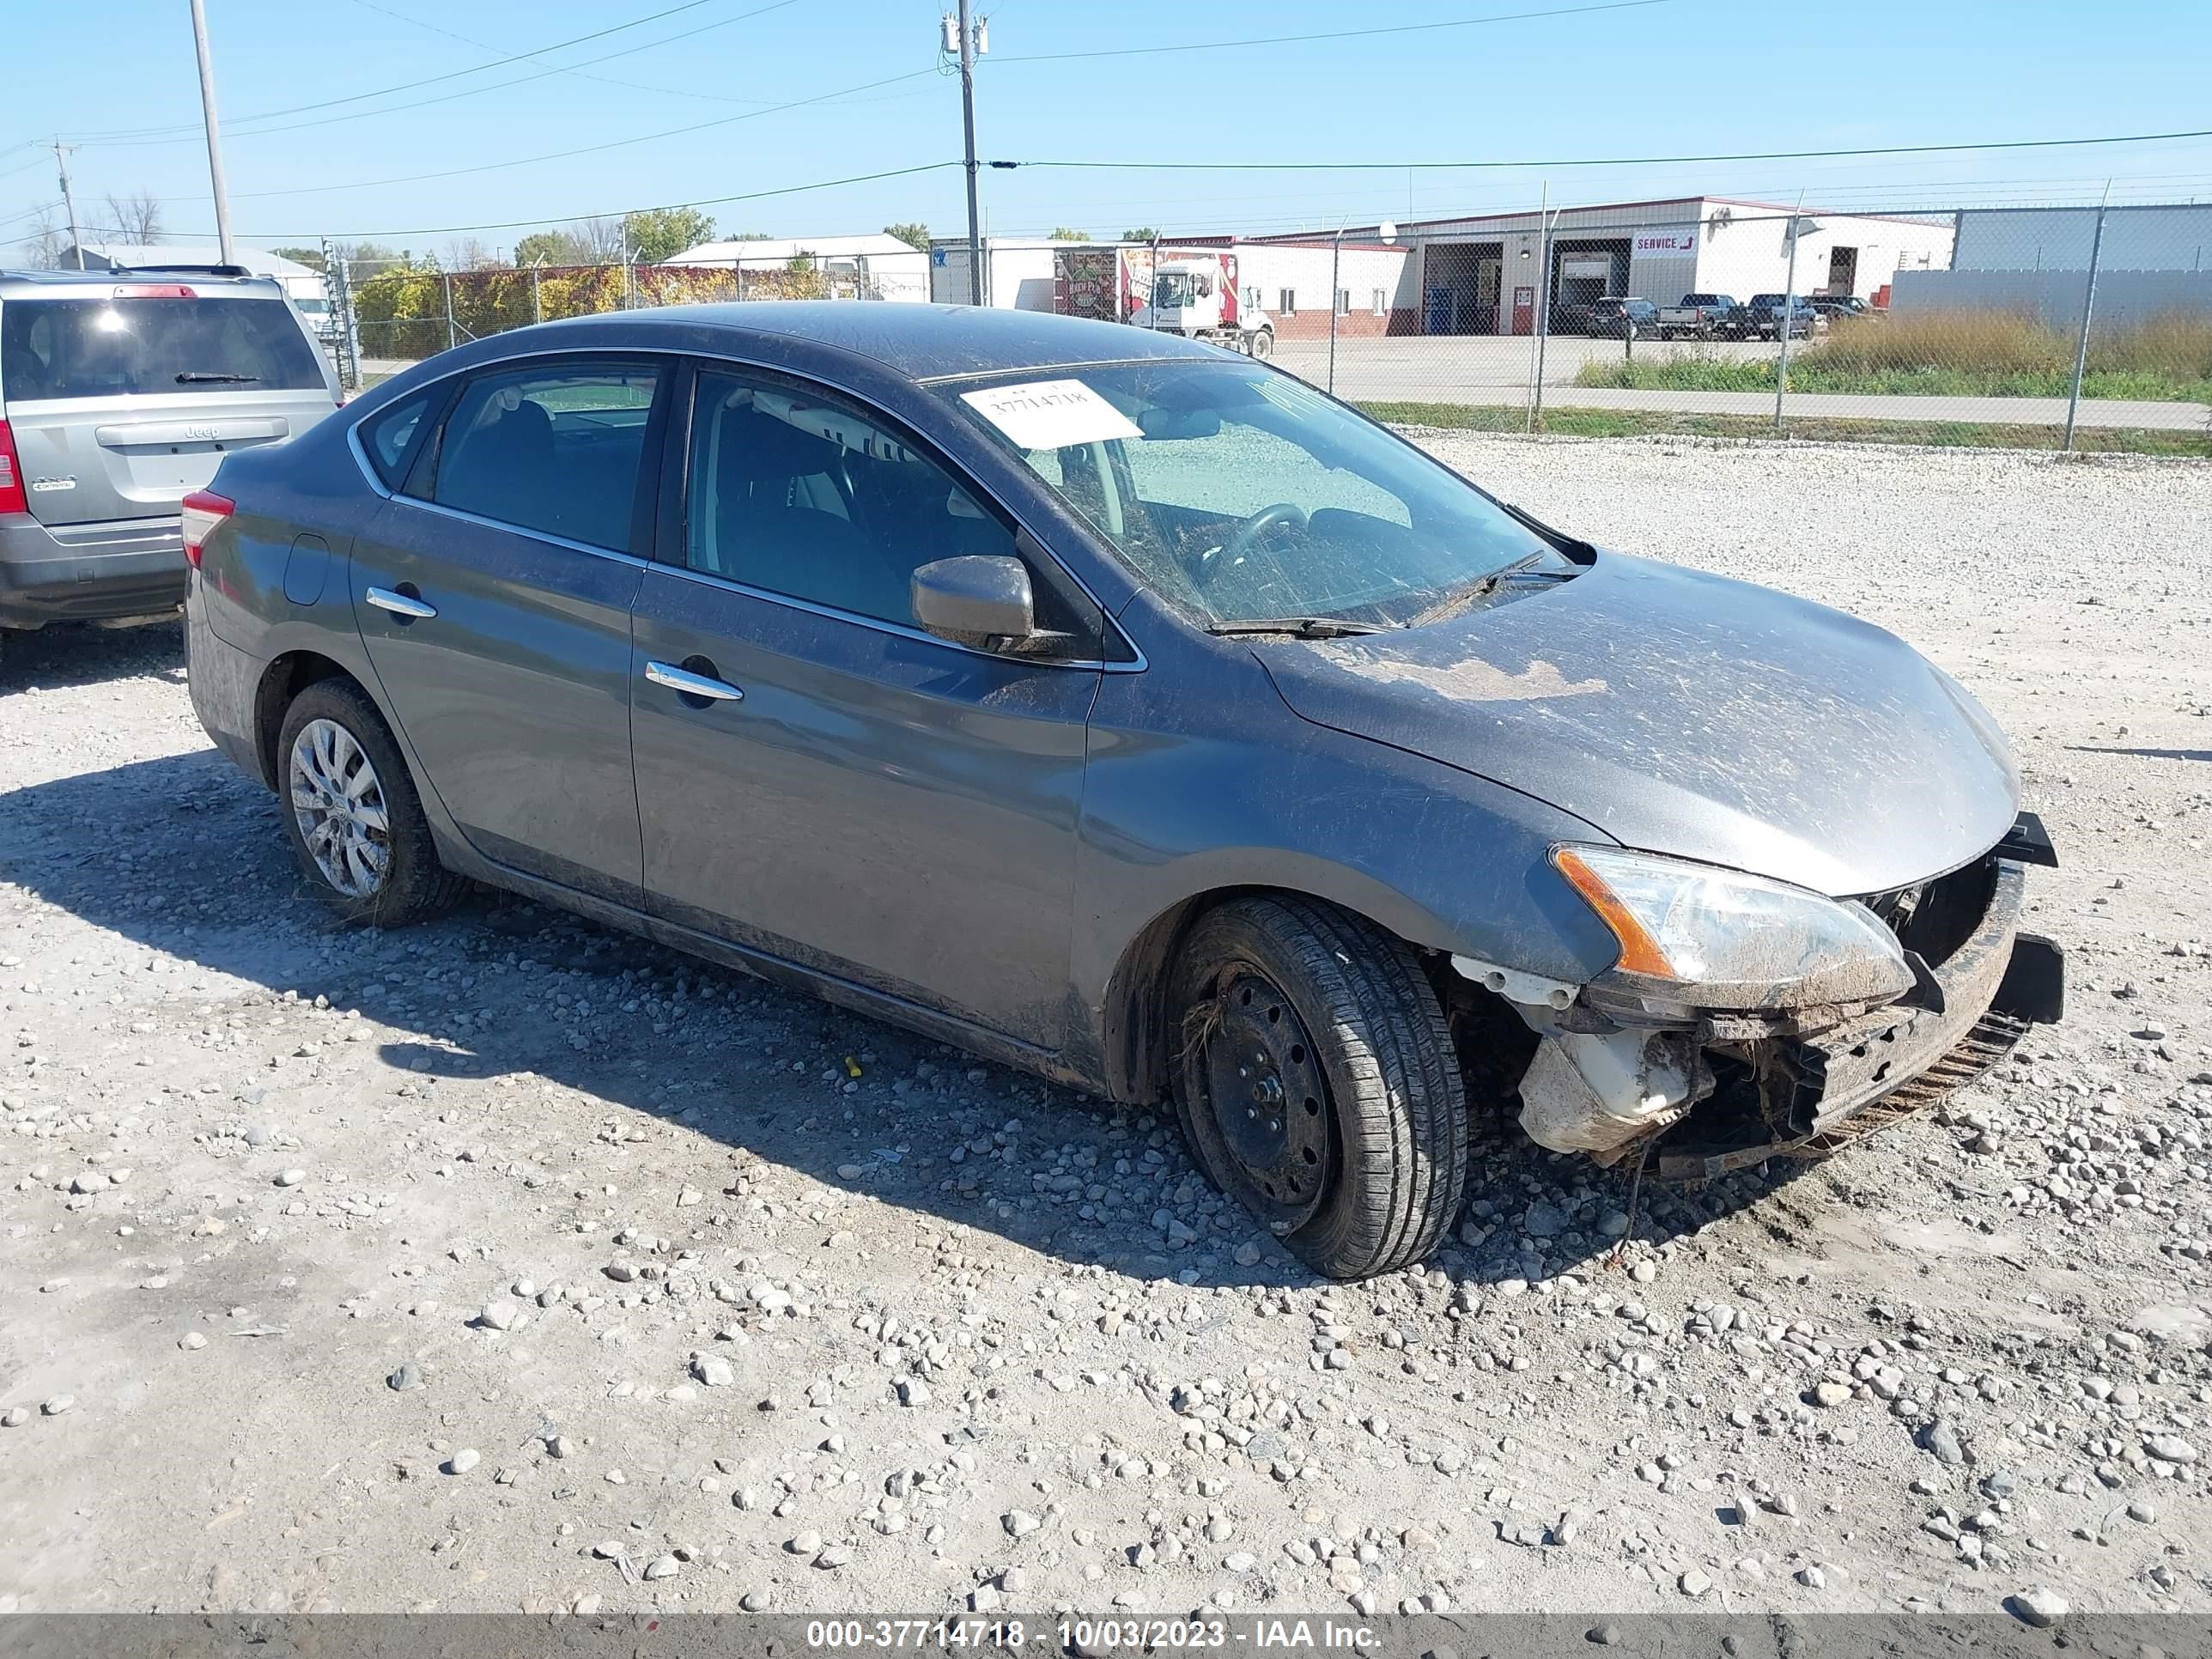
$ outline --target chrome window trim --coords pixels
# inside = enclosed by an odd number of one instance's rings
[[[992,662],[1037,667],[1118,673],[1141,672],[1149,666],[1139,645],[1128,641],[1138,658],[1133,662],[1106,661],[1096,659],[1030,658],[1014,653],[983,650],[941,638],[923,630],[748,585],[714,574],[656,562],[651,568],[687,580],[829,619],[858,625],[884,635],[915,641],[939,648],[975,656]]]
[[[411,507],[441,514],[456,520],[523,537],[641,569],[652,565],[652,562],[625,551],[597,546],[549,532],[537,530],[412,496],[391,497]]]

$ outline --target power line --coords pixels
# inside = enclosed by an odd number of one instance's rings
[[[1271,37],[1249,37],[1231,40],[1011,56],[996,59],[1000,64],[1037,63],[1244,49],[1256,46],[1311,43],[1447,30],[1515,21],[1620,10],[1668,3],[1672,0],[1606,0],[1605,3],[1429,22]]]
[[[1977,152],[2141,143],[2212,137],[2212,129],[2101,137],[1683,155],[1436,161],[1361,161],[1332,162],[1084,161],[1055,159],[988,161],[994,169],[1042,168],[1108,171],[1281,172],[1352,172],[1465,171],[1670,165]]]
[[[434,180],[567,159],[696,132],[823,103],[854,94],[936,74],[934,68],[907,73],[806,98],[665,131],[543,155],[411,175],[244,193],[255,198],[320,194]],[[169,201],[197,201],[197,198],[179,198]]]
[[[728,104],[757,105],[764,100],[638,82],[615,76],[586,74],[580,67],[562,66],[556,72],[574,75],[579,79],[667,96],[676,96]],[[352,3],[369,11],[486,52],[498,52],[503,49],[488,41],[454,31],[370,0],[352,0]],[[680,34],[674,39],[689,38]]]
[[[351,240],[385,237],[451,235],[481,231],[528,228],[590,218],[624,216],[629,214],[667,211],[684,208],[702,208],[769,199],[960,167],[961,161],[951,160],[768,190],[644,207],[632,207],[611,213],[551,215],[507,222],[437,227],[389,228],[368,229],[240,233],[258,241],[304,240],[315,237]],[[177,235],[200,235],[207,233],[181,230]]]
[[[239,117],[240,123],[255,122],[360,102],[447,82],[624,32],[711,3],[719,0],[684,0],[680,3],[640,18],[526,52],[509,54],[477,65],[356,94]],[[112,131],[90,136],[91,141],[112,147],[126,147],[134,141],[185,131],[190,123],[167,126]],[[663,45],[710,29],[738,23],[798,3],[799,0],[772,0],[769,4],[650,45]],[[567,71],[583,65],[562,66],[501,85],[510,86]],[[638,51],[650,49],[650,46],[629,49],[598,58],[584,60],[587,65]],[[310,121],[287,127],[260,130],[269,131],[283,131],[324,123]],[[471,89],[476,93],[500,89],[495,87]]]

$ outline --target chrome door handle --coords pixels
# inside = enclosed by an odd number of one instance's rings
[[[363,595],[368,604],[403,617],[419,620],[434,618],[438,613],[434,606],[416,598],[380,587],[369,586]]]
[[[677,665],[657,660],[647,660],[644,675],[649,681],[685,695],[719,701],[741,701],[744,695],[739,688],[724,681],[693,672]]]

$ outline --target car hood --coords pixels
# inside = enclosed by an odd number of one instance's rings
[[[1763,587],[1607,551],[1571,580],[1508,588],[1506,598],[1450,621],[1392,633],[1332,641],[1270,642],[1255,650],[1288,705],[1305,720],[1431,757],[1547,801],[1597,826],[1625,845],[1753,872],[1837,896],[1872,894],[1916,883],[1966,863],[2003,838],[2019,811],[2018,775],[2002,732],[1964,688],[1890,633],[1832,610]]]

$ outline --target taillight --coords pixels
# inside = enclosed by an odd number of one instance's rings
[[[206,541],[235,510],[235,501],[211,491],[201,490],[185,495],[180,505],[184,550],[190,566],[199,568]]]
[[[18,457],[9,425],[4,419],[0,419],[0,513],[25,513],[28,511],[27,494]]]

